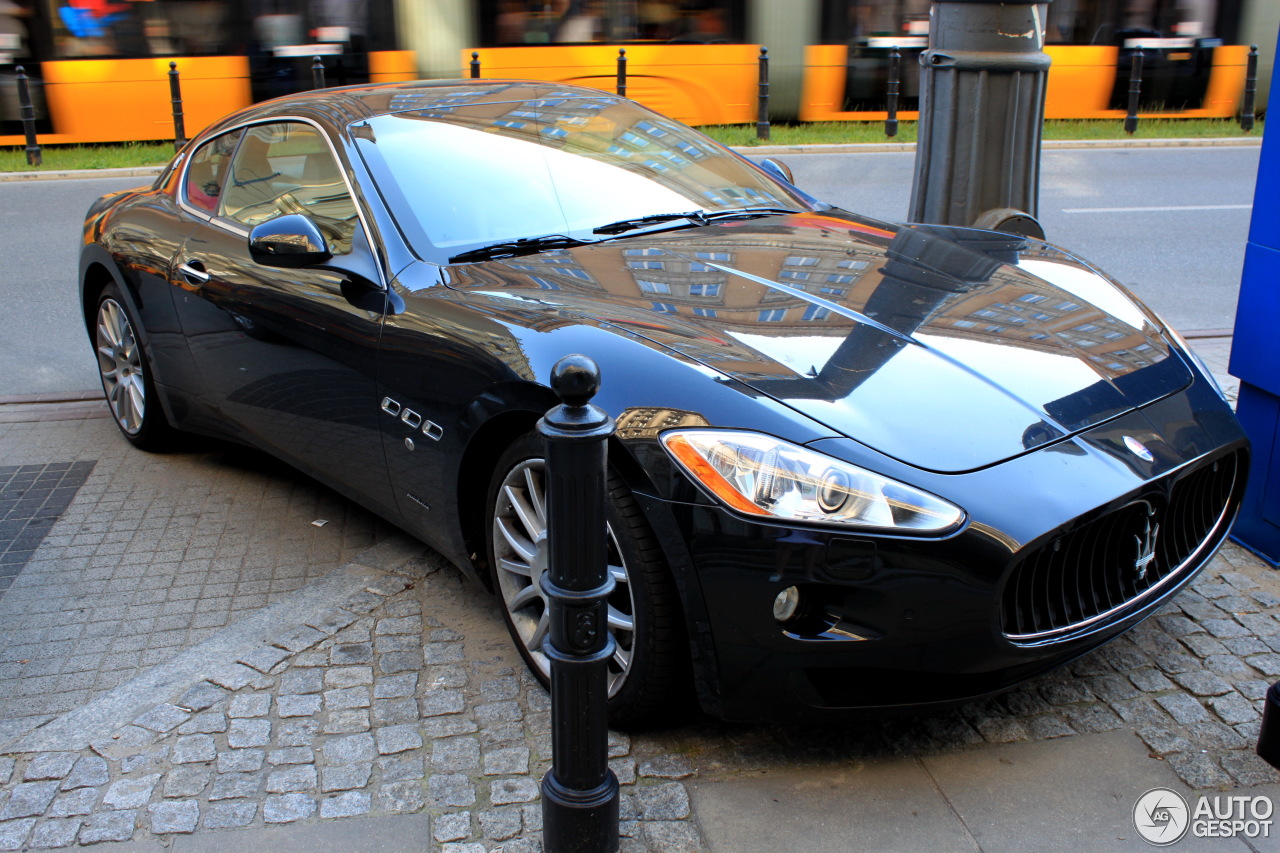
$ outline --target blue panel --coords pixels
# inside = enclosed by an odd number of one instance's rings
[[[1247,384],[1242,384],[1237,409],[1240,420],[1251,440],[1254,452],[1250,468],[1250,477],[1242,508],[1232,534],[1234,539],[1274,564],[1280,561],[1280,527],[1276,523],[1280,516],[1280,458],[1276,451],[1277,426],[1280,422],[1280,398]]]
[[[1233,537],[1274,564],[1280,561],[1280,450],[1277,446],[1280,423],[1280,241],[1280,129],[1264,135],[1238,307],[1229,371],[1243,381],[1236,412],[1253,445],[1249,485]],[[1273,86],[1280,84],[1280,65],[1273,72]]]
[[[1252,212],[1252,219],[1249,242],[1280,249],[1280,130],[1264,134],[1264,138]],[[1273,74],[1273,86],[1280,85],[1280,75]]]
[[[1252,242],[1247,246],[1229,368],[1230,374],[1280,397],[1280,250],[1264,247]],[[1280,185],[1275,194],[1280,197]]]

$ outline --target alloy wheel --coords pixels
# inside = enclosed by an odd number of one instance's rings
[[[496,496],[493,517],[493,551],[497,563],[495,571],[500,594],[510,622],[533,663],[545,679],[551,674],[549,661],[541,649],[549,629],[547,600],[540,580],[548,570],[548,553],[544,469],[544,460],[535,458],[522,461],[507,473]],[[616,643],[616,649],[609,662],[608,691],[611,698],[623,686],[631,666],[635,643],[635,606],[627,570],[611,528],[608,532],[608,564],[616,586],[608,602],[608,628]]]
[[[129,319],[122,306],[112,298],[101,301],[98,312],[95,337],[100,372],[106,396],[114,418],[123,430],[130,435],[137,435],[142,429],[146,412],[145,384],[141,351]]]

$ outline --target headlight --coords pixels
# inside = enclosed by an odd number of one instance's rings
[[[942,533],[958,525],[964,513],[957,507],[934,496],[850,464],[775,438],[750,432],[706,430],[672,430],[661,435],[663,445],[693,479],[730,507],[745,514],[780,520],[889,531]]]

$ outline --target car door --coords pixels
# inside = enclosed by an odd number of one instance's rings
[[[382,276],[335,151],[317,126],[298,120],[259,124],[244,128],[210,219],[197,224],[179,253],[174,274],[184,331],[208,393],[242,438],[292,462],[322,480],[386,508],[391,505],[377,414],[375,366],[386,301]],[[255,263],[247,248],[251,228],[286,214],[305,214],[320,228],[334,257],[326,269],[288,269]]]

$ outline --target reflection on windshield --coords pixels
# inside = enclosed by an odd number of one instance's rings
[[[792,192],[695,131],[631,103],[604,96],[598,98],[547,91],[542,97],[492,103],[452,103],[375,117],[354,134],[361,154],[370,160],[380,189],[418,253],[553,234],[598,239],[591,230],[616,221],[676,212],[734,210],[746,207],[807,208]]]

